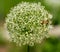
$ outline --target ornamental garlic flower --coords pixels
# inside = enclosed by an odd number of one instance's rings
[[[36,43],[41,43],[41,42],[43,39],[48,37],[49,35],[48,36],[49,27],[51,23],[50,24],[52,16],[52,15],[47,12],[44,8],[45,7],[40,5],[42,4],[40,2],[38,3],[31,3],[27,2],[23,2],[21,3],[20,3],[16,6],[9,11],[11,12],[7,15],[6,22],[6,26],[8,31],[10,35],[10,40],[14,42],[18,45],[19,45],[19,46],[28,44],[28,45],[32,46]]]

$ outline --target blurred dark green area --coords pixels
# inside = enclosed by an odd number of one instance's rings
[[[46,7],[44,8],[49,11],[53,16],[52,22],[53,20],[53,25],[60,25],[60,6],[56,8],[52,8],[54,7],[48,5],[48,4],[43,1],[45,0],[0,0],[0,24],[1,22],[1,21],[5,22],[6,15],[10,12],[9,11],[11,8],[12,7],[23,1],[32,2],[41,2],[42,5]],[[44,42],[44,44],[40,46],[41,45],[38,45],[34,47],[33,48],[32,46],[33,50],[29,52],[41,52],[39,51],[44,52],[60,52],[60,38],[52,37],[48,39]],[[26,51],[27,52],[27,46],[24,46],[20,48],[21,47],[16,47],[15,44],[11,43],[13,45],[12,48],[11,47],[9,52],[21,52],[19,51],[24,52]],[[0,28],[0,45],[6,45],[7,43],[6,42],[1,35],[2,35],[2,32]],[[2,25],[0,25],[0,26],[1,26]],[[36,51],[33,51],[34,50]]]

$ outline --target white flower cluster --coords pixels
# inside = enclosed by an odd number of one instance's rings
[[[45,7],[40,5],[42,4],[40,2],[38,3],[31,3],[27,2],[23,2],[19,4],[10,10],[10,13],[7,15],[6,22],[7,29],[10,35],[11,41],[15,42],[18,46],[19,44],[19,46],[28,44],[28,45],[32,46],[36,43],[41,43],[41,42],[44,38],[50,36],[48,34],[50,23],[51,25],[51,21],[52,15],[47,12],[44,8]]]

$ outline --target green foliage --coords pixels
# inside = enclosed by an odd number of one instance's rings
[[[59,38],[52,37],[48,39],[47,39],[45,43],[42,47],[42,52],[60,52],[60,49],[58,48],[60,48],[59,44],[60,46],[60,42]]]

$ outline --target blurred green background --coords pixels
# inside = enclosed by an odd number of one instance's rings
[[[53,16],[52,23],[55,27],[55,25],[60,25],[60,0],[0,0],[0,44],[6,44],[6,43],[2,36],[3,34],[3,26],[5,25],[3,25],[5,22],[6,15],[8,14],[10,9],[14,6],[23,1],[32,2],[41,2],[42,5],[46,7],[44,8],[49,11],[47,12],[50,12]],[[33,50],[29,52],[41,52],[39,51],[44,52],[60,52],[60,38],[59,37],[55,38],[57,37],[51,37],[45,41],[43,45],[39,46],[41,45],[38,45],[34,47],[32,47]],[[27,46],[24,46],[20,48],[21,47],[16,47],[14,43],[11,43],[11,47],[12,46],[9,50],[9,52],[27,52]],[[34,50],[36,51],[33,51]]]

